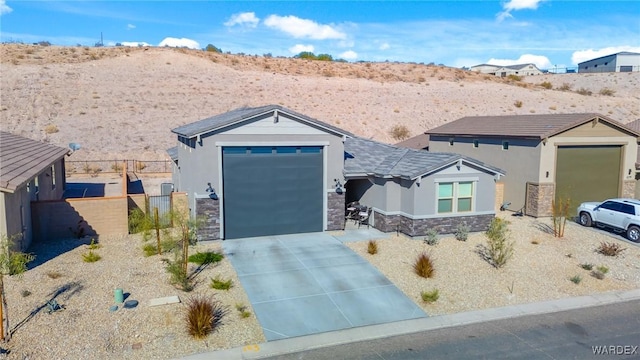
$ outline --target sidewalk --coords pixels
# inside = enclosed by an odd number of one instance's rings
[[[355,342],[389,337],[422,331],[490,321],[523,316],[550,313],[640,299],[640,289],[613,292],[570,298],[534,303],[524,304],[446,315],[355,328],[287,339],[260,344],[248,345],[243,347],[191,355],[182,359],[189,360],[219,359],[224,360],[249,359],[258,359],[306,350]]]

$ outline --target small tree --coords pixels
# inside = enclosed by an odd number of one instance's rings
[[[509,231],[508,228],[508,221],[500,218],[494,218],[491,222],[489,228],[485,233],[488,239],[488,249],[487,249],[492,265],[497,268],[503,267],[513,254],[514,243],[508,240]]]
[[[557,201],[552,199],[552,215],[554,230],[554,236],[561,238],[564,236],[564,232],[566,224],[567,217],[569,217],[570,201],[569,197],[564,199],[560,197]]]
[[[211,44],[208,44],[205,49],[205,51],[210,52],[222,53],[222,50]]]
[[[15,275],[19,276],[27,270],[27,264],[35,258],[35,255],[14,251],[12,248],[14,238],[8,238],[4,234],[0,239],[0,316],[0,340],[9,339],[10,337],[9,326],[9,319],[7,309],[6,295],[4,289],[4,275]]]

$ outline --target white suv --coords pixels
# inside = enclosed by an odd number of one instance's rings
[[[610,227],[617,231],[626,232],[626,237],[630,240],[636,242],[640,241],[640,201],[633,199],[610,199],[603,202],[586,202],[581,204],[577,209],[578,221],[581,225],[586,226],[596,225],[600,227]]]

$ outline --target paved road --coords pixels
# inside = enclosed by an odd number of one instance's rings
[[[327,359],[525,359],[640,359],[640,299],[610,305],[482,323],[464,326],[421,332],[371,341],[361,342],[268,358],[275,360],[300,359],[308,360]],[[595,355],[592,346],[605,346],[609,354]]]

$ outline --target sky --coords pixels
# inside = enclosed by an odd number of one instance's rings
[[[580,62],[621,51],[640,52],[640,0],[561,0],[388,1],[156,1],[22,1],[0,0],[0,41],[29,43],[48,41],[55,45],[73,46],[79,44],[91,47],[102,39],[105,46],[123,45],[182,46],[201,49],[211,43],[224,52],[291,57],[303,51],[330,55],[335,59],[351,61],[391,61],[442,64],[453,67],[467,67],[484,63],[503,65],[533,63],[543,69],[574,67]]]

